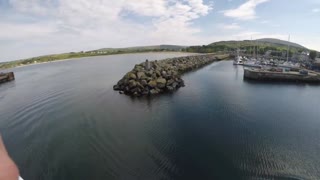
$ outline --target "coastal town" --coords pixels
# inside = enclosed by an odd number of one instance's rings
[[[302,50],[290,55],[290,47],[288,44],[287,51],[275,51],[269,50],[262,54],[257,53],[257,46],[252,47],[252,52],[242,51],[239,47],[236,52],[237,53],[233,53],[234,59],[233,65],[240,65],[244,66],[244,78],[246,79],[262,81],[286,81],[295,82],[316,83],[320,83],[320,79],[319,66],[320,58],[317,58],[317,51]]]

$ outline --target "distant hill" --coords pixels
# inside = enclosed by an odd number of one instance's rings
[[[296,43],[291,42],[278,39],[268,38],[264,38],[262,39],[257,39],[256,41],[268,43],[282,45],[288,46],[289,44],[292,48],[293,47],[304,49],[308,49],[307,48],[303,46]]]
[[[232,48],[236,48],[240,46],[242,47],[249,46],[261,46],[261,47],[265,46],[274,47],[278,47],[287,48],[287,47],[289,44],[291,48],[296,48],[302,50],[306,50],[307,48],[303,46],[296,43],[291,42],[278,39],[266,38],[262,39],[259,39],[251,41],[250,40],[238,41],[221,41],[212,43],[207,46],[226,46]]]
[[[240,47],[241,51],[244,51],[252,53],[253,53],[254,49],[260,54],[264,54],[266,52],[270,50],[274,52],[285,53],[287,50],[289,44],[290,46],[290,53],[300,53],[304,51],[310,51],[305,47],[296,43],[285,41],[279,39],[265,38],[266,39],[249,40],[237,41],[231,40],[233,41],[221,41],[212,43],[208,45],[198,46],[191,46],[186,48],[185,51],[188,52],[206,53],[223,52],[233,52]]]

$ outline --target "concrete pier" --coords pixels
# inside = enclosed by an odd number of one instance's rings
[[[264,70],[249,68],[248,69],[244,69],[244,78],[247,79],[255,80],[260,81],[277,81],[292,82],[296,82],[315,83],[320,83],[320,74],[315,72],[310,72],[306,75],[307,74],[302,74],[298,72],[292,72],[294,71],[286,72],[275,72]]]

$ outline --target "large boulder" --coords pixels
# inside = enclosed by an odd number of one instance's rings
[[[141,71],[139,72],[137,72],[137,78],[140,79],[145,79],[146,77],[145,73]]]
[[[131,72],[129,73],[128,74],[128,78],[131,79],[136,79],[138,77],[134,74],[136,73]]]
[[[154,88],[157,86],[157,81],[153,80],[152,80],[148,83],[149,87]]]
[[[159,93],[161,92],[157,89],[151,89],[150,92],[151,95],[154,95]]]
[[[171,86],[166,86],[166,89],[169,91],[174,91],[175,89]]]
[[[166,71],[162,71],[161,74],[163,77],[167,76],[167,72]]]
[[[120,86],[118,85],[114,85],[113,88],[116,92],[117,91],[121,90]]]
[[[136,85],[138,88],[143,90],[144,88],[144,87],[141,83],[137,82]]]
[[[146,86],[148,85],[147,80],[141,80],[141,85]]]
[[[162,78],[158,78],[156,81],[157,83],[157,87],[162,89],[163,88],[166,86],[166,79]]]
[[[175,89],[179,88],[178,87],[178,83],[177,82],[173,82],[175,83],[172,83],[171,87],[173,87]]]
[[[145,70],[144,69],[144,67],[140,65],[135,65],[134,70],[139,71]]]
[[[133,88],[137,86],[137,82],[134,80],[130,80],[129,83],[129,88]]]
[[[143,89],[142,94],[143,95],[149,95],[150,91],[149,87],[147,86]]]
[[[157,77],[161,77],[161,74],[159,70],[156,70],[155,72]]]
[[[148,72],[147,70],[145,74],[148,76],[152,76],[152,75],[154,71],[153,70],[149,70]]]
[[[175,81],[173,79],[169,79],[168,81],[167,79],[167,84],[168,86],[172,85]]]

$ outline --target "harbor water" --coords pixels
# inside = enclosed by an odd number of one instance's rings
[[[232,66],[232,61],[216,62],[196,71],[185,74],[183,78],[186,86],[171,94],[166,94],[148,98],[133,98],[114,92],[112,86],[137,64],[147,59],[151,60],[188,55],[180,53],[143,53],[94,57],[35,65],[12,69],[17,80],[0,85],[0,131],[11,156],[18,166],[22,177],[27,180],[45,180],[130,179],[273,179],[320,179],[320,96],[319,98],[320,86],[314,85],[287,83],[264,83],[244,81],[242,66]]]

